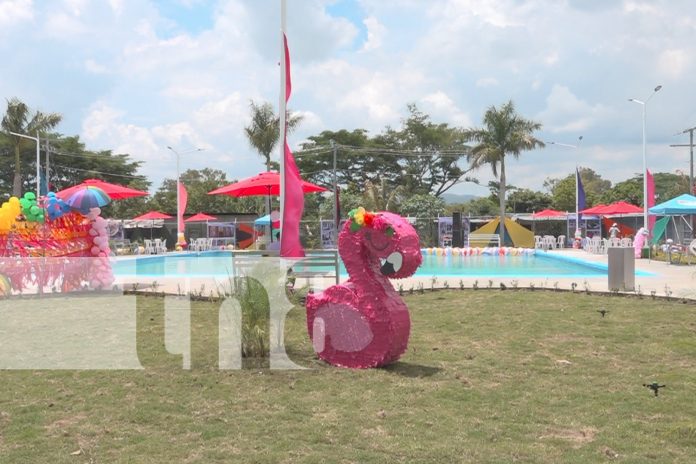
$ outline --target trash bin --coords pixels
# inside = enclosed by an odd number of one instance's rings
[[[609,290],[632,291],[635,289],[635,257],[633,248],[621,247],[609,247],[607,251],[608,257],[608,286]]]

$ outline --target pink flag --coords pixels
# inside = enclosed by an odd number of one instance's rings
[[[280,256],[285,257],[304,257],[305,255],[299,236],[301,219],[304,207],[304,194],[302,188],[302,179],[287,141],[287,120],[284,132],[284,193],[284,203],[281,232],[281,239]],[[287,102],[291,93],[290,60],[286,34],[283,35],[284,46],[285,72],[286,76],[285,101]]]
[[[178,224],[177,231],[183,232],[185,229],[183,218],[184,213],[186,209],[187,203],[187,191],[183,184],[184,183],[179,182],[178,184],[179,204],[179,208],[177,212]]]
[[[653,176],[649,170],[646,170],[647,194],[647,203],[648,209],[655,206],[655,187],[654,180]],[[656,219],[655,215],[648,215],[648,230],[652,232]]]

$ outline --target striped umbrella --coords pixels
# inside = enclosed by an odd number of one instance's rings
[[[85,186],[72,194],[66,201],[69,206],[83,214],[87,214],[91,208],[106,206],[111,202],[111,198],[100,188],[93,186]]]

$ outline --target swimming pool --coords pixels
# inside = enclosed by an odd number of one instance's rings
[[[541,253],[531,255],[513,256],[509,255],[449,256],[441,256],[425,255],[421,266],[415,276],[428,277],[434,276],[449,277],[504,277],[508,278],[547,277],[577,278],[582,277],[599,277],[607,275],[607,265],[593,263],[570,257]],[[114,274],[118,277],[132,276],[153,277],[227,277],[232,274],[231,251],[215,251],[198,254],[190,253],[171,254],[164,256],[147,256],[115,260],[113,266]],[[635,275],[650,275],[637,270]],[[341,265],[341,272],[345,275],[345,270]]]

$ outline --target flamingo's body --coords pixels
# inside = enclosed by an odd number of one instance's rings
[[[397,360],[406,349],[410,331],[410,320],[408,309],[390,283],[388,278],[404,278],[413,274],[422,261],[418,235],[413,227],[404,219],[396,214],[385,212],[371,214],[363,211],[352,215],[339,235],[338,250],[350,277],[345,284],[335,285],[320,293],[307,295],[307,321],[309,334],[316,351],[321,358],[331,364],[344,367],[365,368],[382,366]]]

